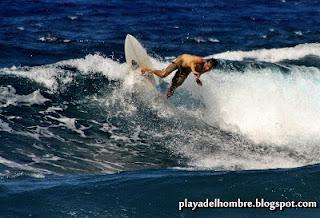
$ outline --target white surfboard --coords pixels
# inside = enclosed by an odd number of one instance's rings
[[[152,67],[152,64],[150,59],[146,51],[136,38],[129,34],[127,34],[125,41],[125,56],[127,65],[130,66],[130,71],[134,73],[139,74],[141,77],[141,68],[144,67]],[[156,89],[156,88],[159,84],[159,78],[151,74],[149,74],[142,76],[145,78],[143,81],[148,88],[151,89]]]

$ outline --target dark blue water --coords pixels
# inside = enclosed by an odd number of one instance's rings
[[[1,208],[5,217],[13,214],[17,216],[42,216],[47,213],[51,217],[132,217],[170,217],[174,216],[187,217],[191,216],[212,217],[259,217],[263,216],[270,217],[317,217],[319,210],[313,208],[278,211],[270,211],[264,208],[254,209],[235,208],[231,209],[220,208],[209,209],[203,208],[193,211],[185,209],[179,213],[178,208],[178,202],[186,198],[193,200],[202,200],[208,198],[218,197],[226,201],[233,201],[235,196],[247,201],[262,197],[272,201],[288,201],[286,200],[302,201],[306,200],[319,201],[319,165],[290,170],[243,171],[227,172],[211,171],[151,170],[136,171],[109,175],[89,176],[74,176],[52,177],[45,180],[29,179],[21,181],[1,182]]]
[[[320,1],[248,1],[131,1],[0,1],[0,8],[0,195],[0,217],[193,217],[317,217],[320,210],[307,208],[288,209],[273,212],[268,209],[200,209],[194,212],[189,209],[178,211],[178,202],[186,198],[197,201],[209,198],[232,200],[239,198],[250,201],[260,198],[273,201],[319,201],[320,123],[320,34]],[[203,87],[198,87],[191,76],[168,102],[153,98],[153,94],[139,88],[139,81],[129,73],[124,57],[124,39],[128,33],[134,35],[146,47],[155,68],[164,68],[176,55],[190,53],[220,59],[217,69],[202,76]],[[170,82],[170,77],[162,82],[163,93]]]

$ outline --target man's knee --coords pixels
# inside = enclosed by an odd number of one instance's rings
[[[178,69],[178,65],[175,63],[171,63],[170,65],[163,70],[164,74],[164,77],[168,76],[170,73]]]
[[[169,73],[165,71],[160,71],[162,72],[158,75],[162,78],[166,77],[171,73]]]

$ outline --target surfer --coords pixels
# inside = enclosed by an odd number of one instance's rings
[[[192,71],[195,76],[197,84],[202,86],[202,81],[201,83],[200,77],[203,73],[207,72],[215,68],[218,63],[216,59],[213,58],[206,60],[198,56],[187,54],[182,54],[175,59],[172,63],[163,70],[159,70],[147,67],[141,69],[142,74],[149,73],[154,74],[162,78],[167,77],[171,73],[176,70],[177,70],[172,80],[171,85],[167,93],[167,98],[171,97],[174,93],[175,89],[182,85],[185,80]]]

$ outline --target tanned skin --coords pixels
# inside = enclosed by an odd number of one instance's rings
[[[168,97],[172,96],[174,91],[177,87],[181,85],[191,72],[195,75],[197,84],[201,86],[202,86],[202,81],[201,83],[200,77],[203,73],[207,72],[214,68],[216,64],[215,64],[211,61],[204,60],[204,59],[198,56],[187,54],[182,54],[171,64],[166,68],[162,70],[159,70],[151,68],[145,67],[141,69],[142,74],[149,73],[151,73],[157,75],[157,76],[162,78],[166,77],[172,73],[173,71],[177,70],[177,71],[172,81],[171,87],[169,89],[167,96]]]

